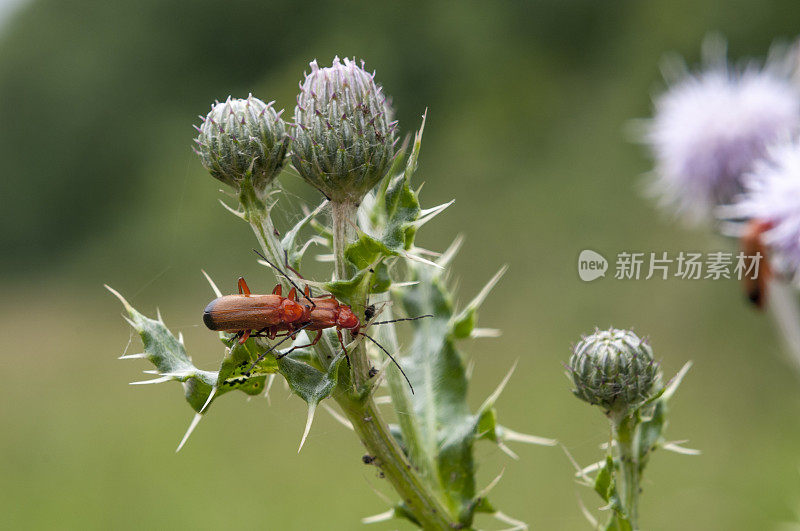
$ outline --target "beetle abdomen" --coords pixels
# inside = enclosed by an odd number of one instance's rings
[[[208,304],[204,310],[203,315],[203,321],[206,326],[211,330],[218,330],[216,321],[214,317],[214,308],[218,299],[214,299]]]
[[[268,295],[227,295],[216,299],[210,302],[204,311],[203,319],[204,323],[209,329],[217,331],[236,332],[246,330],[260,330],[264,328],[283,325],[302,316],[303,312],[299,304],[288,300],[278,295],[270,294]],[[287,315],[287,302],[294,311]],[[293,318],[287,320],[287,316]]]

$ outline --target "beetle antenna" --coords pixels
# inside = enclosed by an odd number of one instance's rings
[[[261,360],[263,360],[266,356],[268,354],[293,336],[287,334],[282,340],[272,346],[258,357],[252,364],[246,373],[249,374]],[[295,330],[295,333],[305,329],[311,324],[308,323]],[[280,359],[290,352],[286,352],[286,353],[280,356],[281,357],[276,356],[276,359]]]
[[[304,290],[299,287],[288,274],[275,264],[264,256],[262,253],[255,249],[251,249],[273,268],[286,278],[295,289],[300,293],[305,294]],[[310,297],[308,299],[311,303],[313,309],[317,306]],[[287,262],[288,264],[288,257]],[[310,290],[309,293],[310,296]]]
[[[398,368],[406,380],[413,395],[414,393],[413,387],[408,377],[405,372],[393,356],[381,345],[374,339],[370,336],[362,332],[358,334],[362,335],[371,341],[381,349],[391,360]]]
[[[378,322],[374,322],[370,325],[379,325],[392,323],[406,321],[414,321],[420,319],[431,317],[435,317],[431,314],[427,314],[419,316],[410,318],[401,318]]]

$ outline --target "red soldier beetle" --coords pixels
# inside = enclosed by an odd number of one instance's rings
[[[408,377],[394,357],[372,337],[361,331],[362,323],[349,306],[341,303],[331,294],[319,297],[313,297],[308,286],[303,291],[303,301],[298,298],[299,287],[287,274],[256,250],[253,250],[269,265],[284,276],[293,287],[287,297],[282,297],[282,286],[277,284],[270,295],[257,295],[251,293],[244,279],[240,277],[238,283],[239,295],[222,296],[209,303],[204,312],[203,321],[209,329],[239,335],[239,342],[243,343],[250,337],[266,337],[274,340],[281,331],[284,338],[255,359],[248,372],[252,370],[258,362],[288,339],[295,339],[300,330],[317,331],[314,339],[306,345],[296,346],[275,356],[278,360],[296,349],[314,346],[319,342],[325,329],[335,328],[343,352],[349,364],[349,358],[342,334],[343,329],[350,331],[353,337],[361,335],[368,339],[381,349],[399,369],[413,393],[413,388]],[[395,319],[372,324],[381,324],[432,317],[430,314],[412,318]],[[375,315],[374,306],[370,306],[364,313],[371,317]]]
[[[757,308],[762,309],[766,299],[767,285],[771,275],[771,269],[767,260],[767,252],[762,235],[773,227],[773,222],[755,219],[747,222],[744,232],[740,238],[741,249],[748,257],[755,257],[759,255],[764,259],[757,276],[743,279],[743,287],[748,298]],[[748,272],[752,265],[752,261],[757,258],[748,258]]]

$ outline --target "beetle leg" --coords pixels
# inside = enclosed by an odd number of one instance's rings
[[[239,294],[243,294],[245,296],[250,296],[251,293],[247,284],[244,278],[243,277],[239,277],[238,282],[238,286]]]
[[[305,348],[311,347],[317,344],[320,340],[322,336],[322,330],[318,330],[316,335],[314,339],[308,344],[299,346],[295,346],[283,353],[276,355],[276,359],[279,359],[287,355],[296,349]],[[291,338],[294,339],[294,334]]]
[[[250,334],[250,337],[265,337],[264,334],[264,332],[268,330],[268,326],[257,331],[253,334]]]
[[[268,333],[268,337],[272,340],[274,340],[277,334],[277,327],[273,327],[269,329]]]
[[[348,364],[348,367],[351,367],[350,358],[345,346],[342,334],[341,329],[337,327],[336,332],[339,340],[346,359]]]
[[[250,330],[247,330],[243,331],[241,336],[239,340],[239,344],[243,344],[246,342],[250,335],[251,331]]]
[[[320,340],[322,336],[322,330],[318,330],[316,335],[315,337],[309,344],[295,347],[293,348],[305,348],[315,346]]]
[[[287,298],[291,300],[298,301],[296,290],[294,287],[290,290],[290,291],[287,297]]]
[[[282,295],[282,288],[281,284],[277,284],[273,290],[272,293],[273,294],[280,296]]]

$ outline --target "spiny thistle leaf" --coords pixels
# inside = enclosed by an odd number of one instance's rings
[[[422,440],[421,446],[426,454],[425,463],[414,463],[424,470],[429,479],[437,484],[463,525],[471,525],[475,504],[475,468],[472,450],[477,419],[469,410],[466,399],[467,382],[464,363],[452,340],[450,322],[454,311],[440,271],[431,267],[409,263],[414,279],[421,282],[400,292],[400,298],[408,315],[432,314],[432,318],[412,322],[415,332],[409,356],[402,358],[402,363],[416,391],[412,399],[414,414],[418,417]]]
[[[516,432],[498,424],[495,404],[511,377],[516,367],[515,363],[494,391],[484,402],[479,409],[477,415],[478,420],[475,425],[475,434],[477,438],[490,440],[498,444],[501,450],[516,460],[517,455],[504,444],[511,441],[550,446],[557,444],[556,440]]]
[[[613,481],[613,475],[614,465],[612,456],[607,456],[605,463],[603,465],[599,470],[595,478],[594,484],[593,486],[595,490],[605,502],[610,502],[612,494],[614,490]]]
[[[639,452],[640,466],[644,467],[651,454],[656,448],[664,446],[666,442],[664,438],[663,433],[667,425],[666,419],[668,408],[668,401],[673,397],[675,392],[691,366],[691,362],[687,362],[679,372],[667,385],[664,390],[653,404],[652,409],[647,416],[644,417],[639,427],[640,433],[640,441]]]
[[[278,366],[273,356],[267,356],[259,362],[251,372],[251,367],[265,349],[257,345],[253,339],[249,339],[245,344],[239,344],[238,341],[232,340],[233,345],[227,352],[221,364],[218,376],[218,388],[217,395],[222,394],[232,389],[238,389],[249,395],[257,395],[263,391],[266,379],[266,375],[278,372]]]
[[[458,315],[453,318],[453,332],[456,338],[466,338],[470,337],[475,327],[477,319],[477,312],[480,307],[490,292],[507,270],[507,266],[503,266],[490,280],[479,293]]]
[[[625,531],[632,530],[632,526],[624,512],[624,509],[617,489],[614,471],[615,465],[613,458],[609,455],[606,459],[605,463],[599,471],[595,479],[594,488],[607,503],[606,508],[613,510],[613,516],[606,527],[607,530],[616,530]]]
[[[368,269],[361,269],[355,276],[348,280],[341,280],[329,282],[325,284],[325,289],[332,294],[339,300],[348,304],[352,307],[357,308],[359,304],[363,304],[359,299],[359,294],[365,293],[365,286],[368,288],[372,275]]]
[[[244,360],[254,361],[258,355],[258,348],[251,339],[245,346],[236,344],[223,361],[220,372],[204,371],[194,366],[183,345],[169,330],[161,320],[150,319],[137,311],[116,291],[106,286],[122,303],[128,315],[127,320],[140,335],[147,359],[154,364],[163,381],[177,381],[183,383],[186,400],[196,412],[206,412],[208,408],[207,402],[212,392],[220,381],[220,386],[216,391],[213,399],[232,390],[239,390],[251,395],[258,394],[263,388],[266,376],[244,377],[242,367]],[[263,364],[262,373],[273,372],[267,363]]]

